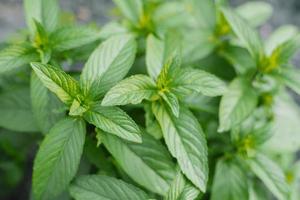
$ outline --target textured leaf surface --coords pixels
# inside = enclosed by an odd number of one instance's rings
[[[102,105],[107,106],[117,105],[136,104],[141,103],[143,99],[150,100],[155,96],[157,92],[156,85],[154,81],[152,79],[145,75],[135,75],[121,81],[107,92],[102,102]]]
[[[39,131],[35,121],[31,108],[30,96],[30,92],[28,88],[21,87],[15,89],[11,91],[2,92],[0,95],[0,126],[6,128],[10,130],[26,132]]]
[[[35,33],[34,21],[32,20],[35,20],[39,22],[45,27],[46,31],[50,32],[54,31],[57,26],[59,21],[60,13],[59,5],[57,0],[25,0],[24,3],[26,21],[32,35]]]
[[[219,114],[220,123],[218,132],[219,131],[221,132],[229,130],[232,127],[242,122],[246,118],[250,115],[257,105],[258,99],[256,92],[249,82],[249,81],[241,78],[237,78],[233,80],[229,86],[228,91],[224,95],[221,100]]]
[[[123,139],[135,142],[142,142],[139,129],[135,122],[123,111],[120,108],[116,107],[103,107],[99,105],[94,105],[84,115],[85,119],[90,123],[103,130],[107,132],[118,136],[119,137],[123,138]]]
[[[55,95],[48,90],[34,73],[32,73],[31,76],[30,90],[31,94],[31,102],[33,114],[39,128],[44,134],[48,133],[49,131],[53,126],[55,124],[62,119],[64,115],[63,112],[62,107],[63,105]]]
[[[126,200],[145,200],[150,198],[140,189],[121,180],[114,178],[106,176],[100,175],[85,175],[87,176],[82,176],[76,179],[75,183],[71,185],[70,190],[71,196],[76,200],[115,200],[119,199]]]
[[[33,192],[35,199],[52,199],[64,190],[75,175],[77,171],[83,149],[85,137],[85,124],[82,120],[71,118],[67,118],[57,123],[46,136],[42,143],[35,159],[33,173]]]
[[[190,111],[183,106],[182,105],[178,119],[172,115],[169,110],[167,110],[165,106],[159,103],[153,103],[153,111],[162,129],[164,138],[168,148],[172,156],[176,158],[181,169],[188,179],[196,186],[202,191],[206,191],[206,185],[208,177],[207,148],[205,137],[199,124],[197,120]]]
[[[288,68],[286,67],[281,69],[282,77],[283,80],[287,87],[291,88],[294,91],[299,95],[300,95],[300,70],[293,68]]]
[[[250,1],[252,2],[247,2],[236,8],[236,12],[242,17],[250,24],[254,27],[262,25],[272,16],[273,9],[271,5],[270,4],[263,1]]]
[[[55,31],[54,33],[50,35],[50,40],[52,47],[53,48],[57,51],[64,51],[80,47],[86,45],[95,41],[100,38],[100,34],[99,33],[96,29],[86,26],[63,26]]]
[[[133,37],[129,35],[119,35],[117,36],[113,36],[101,44],[92,54],[84,67],[81,77],[81,84],[86,94],[90,96],[94,99],[98,98],[102,95],[125,76],[128,72],[134,62],[136,50],[136,43]]]
[[[162,98],[166,103],[172,112],[174,116],[178,117],[179,116],[180,108],[179,102],[178,99],[175,94],[174,94],[170,92],[167,91],[159,93]]]
[[[289,191],[289,187],[285,180],[285,176],[283,172],[278,165],[267,157],[261,154],[258,154],[257,156],[249,161],[249,164],[251,169],[261,180],[269,189],[279,200],[284,200],[288,198]]]
[[[261,41],[258,35],[247,23],[247,22],[236,13],[232,10],[228,8],[223,8],[222,10],[225,17],[227,21],[231,27],[233,31],[237,36],[238,38],[242,43],[248,50],[252,56],[256,61],[259,61],[263,53],[263,49]]]
[[[189,68],[191,69],[185,69],[181,70],[171,84],[172,89],[174,90],[180,94],[190,94],[193,92],[199,92],[207,96],[219,96],[226,92],[226,86],[224,82],[214,75],[199,69],[193,69]]]
[[[126,18],[127,18],[137,26],[143,16],[143,1],[141,0],[125,0],[127,1],[121,0],[113,0],[118,7]]]
[[[31,65],[36,74],[46,87],[51,91],[57,95],[60,100],[69,105],[72,103],[74,98],[80,93],[80,89],[78,84],[77,82],[74,78],[67,74],[63,71],[57,68],[50,65],[38,63],[31,63]]]
[[[17,69],[33,61],[37,61],[39,59],[38,55],[34,50],[33,48],[26,44],[22,44],[18,45],[14,45],[0,51],[0,74],[3,74],[8,73]]]
[[[164,195],[168,191],[170,183],[176,175],[175,167],[169,154],[167,150],[159,141],[147,134],[143,134],[142,141],[144,141],[140,144],[129,143],[114,136],[109,134],[104,133],[101,138],[105,146],[125,172],[136,182],[151,191],[159,194]]]
[[[212,191],[212,195],[211,199],[214,200],[220,200],[218,199],[227,200],[248,200],[249,198],[248,185],[248,180],[247,175],[234,161],[219,160],[217,164],[215,173],[213,181]]]

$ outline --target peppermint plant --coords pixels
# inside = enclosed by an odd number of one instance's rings
[[[259,200],[263,199],[296,200],[300,199],[300,168],[297,153],[300,149],[300,109],[291,94],[300,95],[300,73],[293,59],[300,46],[300,37],[298,28],[292,25],[281,26],[268,36],[261,37],[259,30],[272,15],[272,8],[268,3],[260,1],[250,1],[233,9],[226,0],[113,0],[116,6],[114,20],[102,26],[92,25],[78,25],[60,10],[58,0],[24,0],[27,28],[12,40],[0,46],[0,150],[1,154],[0,163],[1,186],[0,197],[8,198],[7,193],[21,182],[26,182],[25,163],[33,161],[29,198],[37,200],[67,199],[86,200],[94,199],[150,200]]]

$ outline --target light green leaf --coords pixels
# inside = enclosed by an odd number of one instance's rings
[[[76,200],[115,200],[119,199],[126,200],[144,200],[149,199],[145,192],[136,187],[121,180],[111,177],[100,175],[85,175],[87,176],[82,176],[76,179],[75,183],[71,185],[70,189],[70,193],[72,197]]]
[[[288,196],[289,192],[289,187],[285,180],[285,176],[283,172],[278,165],[267,157],[261,154],[259,154],[254,158],[248,161],[251,169],[261,180],[269,189],[279,200],[286,200]]]
[[[37,124],[41,132],[45,134],[48,133],[51,128],[55,124],[63,118],[64,114],[63,115],[64,110],[62,110],[63,105],[56,96],[52,93],[45,87],[41,81],[34,72],[32,72],[31,77],[30,89],[32,110]]]
[[[221,132],[227,131],[234,126],[239,124],[249,116],[255,108],[258,102],[258,97],[256,92],[249,81],[245,79],[241,78],[236,78],[230,83],[228,90],[224,95],[221,100],[219,113],[219,117],[220,123],[218,131]]]
[[[64,26],[60,28],[59,28],[54,32],[50,35],[49,41],[51,42],[52,48],[56,51],[64,51],[80,47],[86,45],[95,41],[99,39],[100,37],[99,31],[91,27],[85,26]]]
[[[164,65],[160,73],[157,78],[157,88],[163,91],[172,89],[171,88],[171,84],[173,79],[180,73],[181,59],[176,55],[168,60]]]
[[[180,167],[182,171],[191,182],[198,188],[205,193],[208,177],[208,169],[207,148],[205,136],[197,120],[190,111],[181,105],[180,109],[180,113],[178,118],[174,117],[166,107],[160,103],[154,102],[152,108],[155,115],[162,129],[163,133],[164,139],[170,152],[172,156],[176,158]]]
[[[257,32],[250,27],[245,20],[232,10],[228,8],[223,8],[222,11],[226,19],[233,31],[241,42],[248,50],[253,58],[254,58],[256,62],[260,61],[263,55],[263,46],[259,36]]]
[[[270,151],[276,153],[294,153],[300,149],[300,111],[299,107],[287,91],[282,91],[274,100],[274,121],[273,125],[271,129],[272,137],[264,143],[263,147],[266,151]]]
[[[118,7],[126,18],[128,18],[134,25],[138,26],[142,18],[144,13],[143,8],[143,1],[141,0],[125,0],[127,1],[121,0],[113,0],[114,2]]]
[[[290,88],[294,91],[299,95],[300,95],[300,70],[299,70],[295,68],[289,67],[284,67],[282,68],[281,69],[281,78],[282,78],[285,85]]]
[[[0,111],[1,115],[0,120],[0,127],[6,128],[10,130],[25,132],[32,132],[39,131],[35,121],[31,108],[30,96],[30,92],[28,88],[23,87],[19,87],[9,91],[2,92],[0,95]]]
[[[172,93],[167,91],[163,91],[165,92],[159,92],[159,94],[166,103],[176,118],[177,117],[179,116],[180,109],[179,102],[175,94]]]
[[[125,27],[120,24],[116,22],[110,22],[108,23],[102,27],[99,33],[99,36],[100,38],[105,40],[112,36],[120,34],[120,35],[123,34],[127,34],[129,32]]]
[[[286,25],[280,27],[273,32],[270,37],[266,40],[265,45],[265,51],[267,55],[271,55],[271,54],[276,47],[285,42],[291,39],[296,36],[299,31],[297,27],[292,25]]]
[[[155,117],[152,111],[152,108],[151,103],[146,103],[144,104],[145,116],[145,120],[146,132],[153,136],[156,139],[161,139],[163,136],[160,126]]]
[[[147,38],[146,49],[146,63],[147,71],[150,76],[151,77],[156,80],[163,67],[167,62],[169,59],[173,58],[176,53],[178,53],[180,44],[180,38],[177,34],[167,33],[164,39],[160,39],[153,35],[149,35]]]
[[[196,199],[199,194],[200,193],[198,189],[197,189],[188,182],[185,179],[181,172],[178,172],[175,178],[172,183],[170,188],[165,198],[165,200],[192,200]]]
[[[210,0],[185,0],[187,9],[187,11],[191,13],[195,18],[196,23],[202,30],[204,29],[208,29],[212,30],[215,28],[216,22],[216,8],[214,2]]]
[[[33,61],[37,61],[39,58],[38,54],[35,52],[34,48],[29,45],[30,44],[23,43],[18,45],[14,45],[0,51],[0,74],[3,74],[12,72],[17,69],[23,66],[28,64]]]
[[[235,9],[238,14],[246,20],[247,20],[248,23],[254,27],[256,27],[262,25],[268,20],[269,20],[272,15],[273,10],[272,6],[268,3],[263,1],[250,1],[252,2],[247,2],[239,6]]]
[[[254,70],[256,69],[256,65],[255,60],[254,60],[246,49],[236,46],[226,46],[224,50],[220,51],[220,55],[227,59],[233,66],[237,74],[246,74],[250,70]]]
[[[218,161],[213,181],[212,192],[211,200],[216,200],[247,200],[249,199],[248,184],[248,179],[247,175],[240,167],[236,162],[222,159]]]
[[[98,99],[102,95],[126,75],[131,67],[134,61],[137,47],[136,43],[133,37],[129,35],[120,35],[116,36],[113,36],[104,42],[94,51],[85,65],[81,77],[81,84],[84,91],[86,95],[90,96],[94,99]]]
[[[55,125],[46,136],[42,143],[35,159],[33,173],[33,193],[36,200],[41,200],[52,199],[59,194],[65,189],[76,174],[80,161],[85,139],[85,124],[82,120],[71,118],[66,118]]]
[[[54,31],[58,24],[60,16],[60,12],[59,5],[57,0],[25,0],[24,3],[26,21],[29,28],[33,37],[35,33],[34,23],[33,20],[36,20],[42,24],[45,28],[47,32],[51,32]]]
[[[103,107],[97,104],[98,105],[92,105],[88,111],[84,113],[84,118],[90,123],[94,125],[98,128],[122,138],[126,140],[139,143],[142,142],[140,132],[140,130],[134,121],[123,111],[120,108],[116,107]]]
[[[212,53],[216,46],[216,44],[213,38],[213,33],[211,30],[203,29],[205,30],[200,29],[202,30],[193,30],[184,35],[183,42],[184,47],[182,50],[183,58],[183,62],[186,63],[193,63],[208,56],[211,52]]]
[[[137,104],[141,103],[143,99],[150,100],[156,96],[157,95],[157,91],[155,82],[149,77],[145,75],[134,75],[121,81],[107,92],[102,102],[103,107],[104,106],[122,105],[131,104]]]
[[[103,133],[101,136],[102,141],[107,149],[113,156],[124,171],[136,182],[151,191],[159,194],[164,195],[168,190],[171,182],[175,176],[175,165],[172,160],[167,150],[159,141],[147,134],[143,134],[142,139],[143,143],[139,144],[130,143],[120,139],[110,134]]]
[[[63,71],[57,68],[50,65],[39,63],[34,63],[36,62],[30,64],[38,77],[48,89],[57,95],[60,100],[69,105],[71,105],[74,99],[80,94],[80,90],[79,86],[77,82],[74,78],[67,74]]]
[[[75,99],[74,99],[70,108],[69,115],[72,116],[82,116],[84,112],[88,111],[87,110],[87,108],[86,107],[81,105],[80,102],[79,102]]]
[[[226,85],[224,82],[214,75],[199,69],[186,68],[182,70],[181,70],[171,83],[172,91],[175,91],[175,95],[176,93],[183,94],[190,94],[194,92],[198,92],[201,93],[206,96],[219,96],[225,93],[226,91]]]

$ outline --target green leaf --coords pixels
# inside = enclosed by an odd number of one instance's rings
[[[6,128],[10,130],[25,132],[32,132],[39,131],[35,121],[31,108],[30,96],[30,92],[28,88],[22,87],[17,88],[12,89],[14,90],[2,92],[0,95],[0,111],[1,115],[0,120],[0,127]]]
[[[267,55],[271,55],[271,54],[276,47],[285,42],[291,39],[296,36],[299,31],[297,27],[292,25],[284,25],[275,30],[267,40],[266,39],[265,46],[265,50]]]
[[[250,1],[252,2],[247,2],[239,6],[235,9],[237,13],[247,21],[251,26],[256,27],[262,25],[268,20],[269,20],[272,15],[273,10],[272,6],[268,3],[261,1]]]
[[[183,41],[184,47],[182,50],[183,58],[183,62],[186,63],[193,63],[199,60],[204,58],[213,52],[213,51],[216,47],[216,43],[214,39],[213,38],[213,33],[211,30],[203,29],[205,30],[200,29],[202,30],[193,30],[188,32],[188,34],[184,35]]]
[[[228,8],[223,8],[222,11],[226,19],[233,31],[241,42],[248,50],[253,58],[258,62],[259,62],[263,55],[263,48],[262,43],[259,36],[256,31],[251,28],[243,18],[242,18],[236,13],[232,10]]]
[[[197,120],[190,111],[181,105],[180,109],[180,113],[178,118],[174,117],[166,107],[160,103],[154,102],[152,108],[155,115],[162,129],[163,133],[164,139],[170,152],[172,156],[176,158],[180,167],[182,171],[191,182],[202,191],[205,192],[208,178],[208,167],[207,148],[205,136]]]
[[[70,108],[70,110],[69,115],[72,116],[82,116],[85,111],[86,113],[87,109],[86,107],[81,105],[80,102],[79,102],[75,99],[74,99]]]
[[[95,99],[100,97],[108,90],[125,76],[128,72],[132,65],[134,61],[137,47],[136,43],[133,37],[129,35],[119,35],[117,36],[113,36],[101,44],[92,54],[84,67],[81,77],[81,85],[85,92],[85,94],[90,96]]]
[[[173,181],[169,190],[165,198],[165,200],[192,200],[196,199],[199,194],[200,193],[198,189],[197,189],[188,182],[185,179],[185,178],[180,171]]]
[[[198,92],[201,93],[206,96],[219,96],[225,93],[226,91],[226,85],[224,82],[214,75],[199,69],[186,68],[180,71],[177,76],[175,76],[171,84],[172,90],[179,94],[186,94],[184,95],[190,94],[194,92]]]
[[[222,159],[217,162],[217,164],[216,169],[213,181],[212,192],[211,200],[215,200],[247,200],[249,199],[248,184],[248,179],[247,175],[236,162]]]
[[[131,104],[137,104],[141,103],[143,99],[149,100],[153,99],[157,93],[156,85],[154,81],[149,77],[145,75],[134,75],[121,81],[107,92],[102,102],[103,107],[104,106],[122,105]]]
[[[57,1],[58,0],[50,0],[52,1],[46,0],[25,0],[24,3],[26,21],[29,28],[33,37],[35,33],[34,23],[33,20],[37,20],[39,22],[45,27],[47,32],[51,32],[55,30],[58,24],[60,16],[60,12],[59,5]]]
[[[156,80],[163,67],[167,62],[169,59],[173,58],[176,53],[178,53],[180,44],[180,39],[178,35],[177,34],[167,33],[164,39],[160,39],[155,36],[150,34],[147,38],[146,49],[146,63],[147,71],[150,76],[151,77]]]
[[[227,131],[234,126],[240,124],[244,120],[252,113],[256,106],[258,102],[258,97],[256,92],[249,81],[243,78],[236,78],[230,83],[228,90],[224,95],[221,100],[219,114],[220,123],[218,131],[221,132]]]
[[[254,158],[248,161],[251,169],[261,180],[269,189],[279,200],[286,200],[288,196],[289,192],[289,187],[285,180],[285,176],[283,172],[278,165],[267,157],[261,154],[259,154]]]
[[[167,150],[159,141],[147,134],[143,134],[142,141],[144,142],[140,144],[130,143],[120,139],[110,134],[102,133],[101,138],[105,146],[108,150],[113,156],[121,167],[135,182],[153,192],[163,195],[168,191],[171,182],[175,176],[175,165],[172,160]]]
[[[51,128],[55,124],[63,118],[64,114],[64,110],[62,110],[63,105],[56,96],[47,89],[39,79],[36,74],[32,72],[31,77],[30,87],[31,99],[32,110],[34,115],[34,117],[41,132],[45,134],[48,133]]]
[[[79,86],[77,82],[74,78],[67,74],[63,71],[57,68],[50,65],[39,63],[34,63],[36,62],[30,64],[38,77],[48,89],[57,95],[59,99],[68,105],[71,105],[74,99],[80,94],[80,90]]]
[[[176,54],[175,56],[170,58],[164,65],[157,79],[157,87],[161,90],[163,91],[168,90],[170,89],[172,81],[180,72],[181,60]]]
[[[161,139],[163,136],[160,126],[155,117],[152,111],[152,108],[151,103],[146,103],[144,104],[145,116],[145,121],[146,131],[156,139]]]
[[[64,26],[60,28],[59,28],[54,32],[51,34],[49,39],[51,43],[52,47],[55,51],[64,51],[80,47],[86,45],[95,41],[99,39],[100,37],[99,31],[98,30],[91,27],[85,26]]]
[[[237,74],[245,74],[251,70],[255,70],[256,69],[256,65],[255,60],[254,60],[246,49],[236,46],[226,46],[224,50],[220,51],[220,55],[221,55],[229,61],[233,66]]]
[[[113,1],[118,7],[126,18],[128,18],[134,25],[138,26],[139,23],[143,16],[143,1],[141,0],[125,0],[127,1],[121,0],[113,0]]]
[[[37,61],[39,58],[38,54],[35,51],[33,47],[26,43],[21,43],[23,44],[14,45],[0,51],[0,74],[3,74],[8,73],[20,68],[21,67],[28,64],[33,61]]]
[[[114,178],[106,176],[100,175],[85,175],[87,176],[82,176],[76,179],[75,183],[71,185],[70,189],[70,193],[73,198],[77,200],[115,200],[119,199],[126,200],[144,200],[149,199],[145,192],[136,187],[121,180]]]
[[[285,85],[290,88],[294,91],[299,95],[300,95],[300,70],[290,67],[285,67],[281,68],[281,77]]]
[[[108,23],[102,27],[99,33],[99,36],[100,38],[105,40],[112,36],[120,34],[124,34],[128,33],[128,29],[127,31],[126,27],[122,26],[122,24],[118,23],[113,21]]]
[[[97,104],[98,105],[92,105],[88,111],[84,113],[84,117],[88,122],[105,131],[106,132],[116,135],[126,140],[139,143],[142,142],[140,132],[140,130],[134,121],[123,111],[120,108],[116,107],[103,107]]]
[[[172,93],[167,91],[163,91],[165,92],[160,92],[159,94],[166,103],[174,115],[174,116],[178,117],[179,115],[180,109],[179,102],[175,94]]]
[[[195,17],[196,23],[202,30],[204,29],[208,29],[212,30],[215,28],[216,22],[216,8],[214,2],[210,0],[185,0],[188,11]]]
[[[74,177],[77,171],[83,149],[85,138],[85,124],[82,120],[71,118],[67,118],[57,123],[51,130],[49,134],[47,134],[40,147],[34,162],[33,177],[33,193],[36,200],[44,199],[52,199],[63,191]]]

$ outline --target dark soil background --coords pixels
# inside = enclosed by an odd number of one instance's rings
[[[111,0],[60,0],[62,9],[68,12],[74,13],[77,19],[81,23],[87,23],[93,21],[100,25],[103,25],[113,17],[111,11],[114,6]],[[272,4],[274,9],[273,16],[264,26],[262,26],[260,31],[263,36],[266,37],[278,26],[286,24],[292,24],[300,27],[300,0],[264,0]],[[25,21],[23,9],[22,0],[0,0],[0,43],[11,37],[16,30],[19,30],[25,27]],[[2,200],[24,200],[29,199],[30,183],[32,167],[32,160],[34,155],[29,155],[25,170],[26,172],[20,185],[7,197]],[[244,2],[250,1],[252,0],[230,0],[230,1],[234,7]],[[293,60],[296,66],[300,67],[300,54]],[[32,152],[34,152],[36,147],[33,147]],[[298,98],[298,102],[300,103],[300,98]]]

